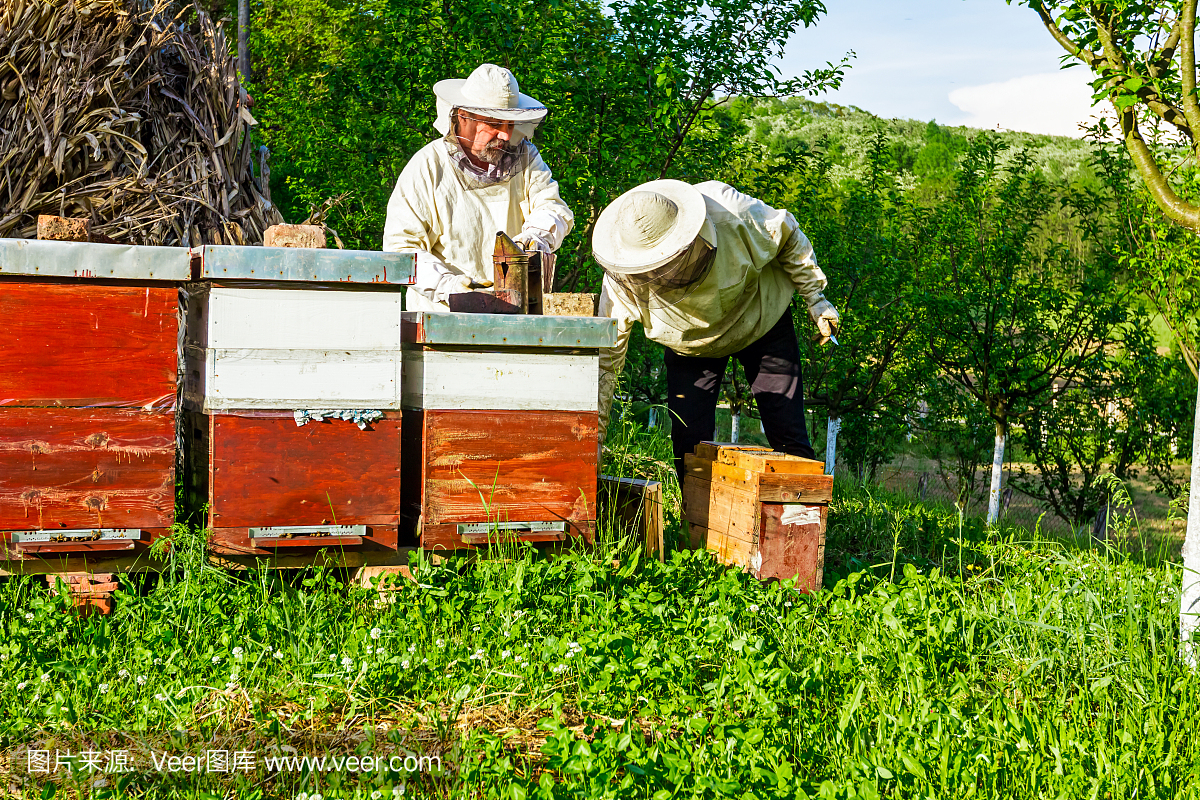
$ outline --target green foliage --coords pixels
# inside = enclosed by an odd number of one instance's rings
[[[1197,796],[1196,678],[1175,655],[1179,570],[1167,562],[1142,565],[1114,551],[1072,551],[1014,528],[989,532],[980,521],[907,503],[869,488],[840,484],[829,517],[825,589],[809,596],[720,567],[707,553],[674,552],[663,565],[630,553],[572,552],[549,560],[524,547],[504,561],[415,561],[416,582],[401,581],[383,602],[327,569],[243,573],[224,584],[126,583],[113,617],[76,617],[30,579],[16,578],[0,587],[1,731],[8,750],[44,735],[77,752],[108,730],[122,730],[121,746],[165,750],[250,741],[260,749],[296,746],[302,755],[401,748],[442,757],[442,772],[302,772],[172,775],[141,767],[121,784],[141,796],[182,795],[355,798],[389,796],[512,797],[896,797]],[[29,795],[50,796],[31,780],[20,787]],[[68,792],[82,776],[56,776]]]

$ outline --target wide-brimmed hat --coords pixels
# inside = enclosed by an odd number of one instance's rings
[[[448,79],[437,82],[433,88],[438,101],[438,117],[436,126],[443,135],[449,133],[449,111],[455,108],[463,108],[491,118],[522,123],[539,123],[549,112],[539,101],[520,92],[517,80],[508,69],[489,63],[485,63],[476,68],[467,79]]]
[[[706,205],[703,195],[691,185],[678,180],[664,179],[649,182],[629,190],[603,210],[597,222],[593,234],[593,253],[599,263],[607,270],[618,273],[634,274],[654,269],[668,262],[695,241],[706,219]]]

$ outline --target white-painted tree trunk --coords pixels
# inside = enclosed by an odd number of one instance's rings
[[[737,444],[739,441],[740,414],[735,413],[731,413],[731,442]]]
[[[1200,609],[1200,383],[1198,386],[1191,463],[1190,491],[1186,534],[1182,553],[1183,569],[1180,617],[1181,649],[1185,662],[1194,669],[1200,659]]]
[[[651,406],[648,415],[648,429],[654,429],[657,425],[657,414],[658,408]]]
[[[829,417],[827,424],[827,434],[825,464],[825,474],[830,476],[834,475],[836,460],[836,453],[837,439],[841,426],[841,421],[840,417]]]
[[[1006,426],[1001,423],[996,423],[996,432],[987,517],[987,524],[991,525],[996,523],[999,515],[1006,434]]]

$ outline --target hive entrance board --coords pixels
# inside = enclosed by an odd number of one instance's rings
[[[136,529],[76,529],[74,530],[58,530],[18,531],[11,533],[11,540],[19,551],[29,553],[61,553],[132,550],[138,545],[149,541],[146,532]]]
[[[761,580],[795,578],[797,588],[810,592],[820,587],[823,574],[824,538],[827,510],[832,490],[832,477],[823,475],[823,463],[756,448],[745,448],[730,444],[704,443],[685,458],[683,509],[692,546],[711,550],[722,563],[741,567]]]

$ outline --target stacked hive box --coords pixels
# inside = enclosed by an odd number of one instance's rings
[[[723,563],[744,568],[760,580],[795,578],[797,587],[808,592],[819,588],[822,580],[826,516],[832,490],[832,476],[824,476],[822,462],[776,453],[766,448],[704,442],[685,458],[683,509],[693,547],[706,547]]]
[[[399,531],[401,430],[400,389],[402,285],[411,283],[414,272],[413,254],[286,248],[245,248],[205,246],[199,283],[189,284],[185,292],[188,321],[185,406],[192,502],[206,507],[212,548],[216,553],[267,555],[325,546],[369,553],[396,552]]]
[[[402,332],[404,347],[402,398],[405,410],[405,513],[419,529],[421,545],[428,549],[469,548],[501,537],[531,541],[558,541],[577,534],[589,539],[594,529],[597,485],[599,348],[613,345],[616,324],[612,319],[491,314],[405,312]]]
[[[187,249],[8,239],[0,241],[0,526],[8,569],[28,570],[73,568],[65,559],[120,557],[139,550],[170,528],[175,516],[176,408],[180,315],[176,282],[188,280],[191,260]]]

